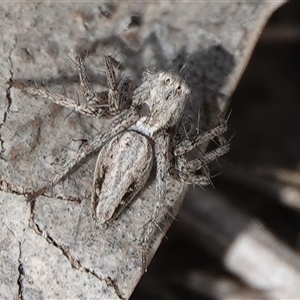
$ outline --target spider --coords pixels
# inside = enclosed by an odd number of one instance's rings
[[[45,192],[67,176],[76,165],[92,152],[99,151],[93,179],[91,202],[93,216],[102,224],[108,224],[118,217],[122,211],[134,198],[147,182],[152,168],[156,160],[156,196],[157,202],[153,212],[154,220],[166,195],[166,178],[170,175],[189,184],[204,186],[211,184],[208,172],[200,172],[207,169],[207,165],[229,151],[229,144],[221,137],[227,130],[227,124],[223,118],[218,126],[201,134],[197,134],[193,139],[187,139],[183,129],[184,125],[184,110],[191,91],[184,79],[172,72],[148,70],[143,73],[142,84],[138,87],[129,79],[118,80],[115,73],[116,61],[110,56],[104,57],[108,87],[108,91],[96,93],[88,80],[86,66],[82,57],[76,53],[75,60],[79,75],[81,85],[86,102],[82,105],[64,95],[51,92],[45,88],[31,87],[19,82],[9,82],[12,86],[30,94],[44,97],[60,105],[64,106],[91,117],[99,118],[104,117],[113,118],[108,130],[93,137],[88,142],[81,146],[75,155],[53,179],[49,184],[30,195],[29,199],[34,199]],[[219,137],[220,144],[216,149],[205,154],[200,158],[189,160],[186,155],[197,146],[216,137]],[[149,237],[153,223],[147,229]]]

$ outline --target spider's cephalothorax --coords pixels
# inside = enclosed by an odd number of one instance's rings
[[[214,150],[197,159],[187,160],[187,153],[199,145],[221,135],[228,129],[225,120],[221,119],[220,125],[191,139],[179,134],[183,117],[183,112],[190,93],[190,89],[184,80],[175,73],[162,71],[157,73],[151,70],[144,73],[143,83],[137,89],[132,81],[125,79],[118,81],[114,71],[114,60],[107,55],[104,59],[108,84],[108,91],[96,93],[88,81],[85,63],[80,56],[76,54],[76,64],[78,69],[81,85],[86,101],[84,105],[80,104],[64,95],[54,93],[44,88],[30,87],[18,82],[10,82],[12,86],[34,95],[40,95],[60,105],[65,106],[92,117],[114,117],[108,130],[95,136],[79,149],[72,160],[66,164],[61,172],[55,176],[49,184],[31,195],[32,200],[57,183],[63,178],[83,159],[91,153],[100,150],[95,169],[92,191],[92,209],[94,217],[102,223],[107,224],[116,218],[142,188],[148,179],[154,160],[157,166],[156,177],[156,202],[153,213],[152,221],[148,223],[145,236],[145,240],[149,237],[155,223],[155,219],[165,198],[166,192],[166,178],[171,174],[190,184],[206,185],[210,183],[209,173],[198,171],[207,168],[207,164],[229,151],[229,146],[225,139],[220,138],[221,144]]]
[[[136,125],[139,131],[143,132],[148,136],[152,137],[165,130],[177,124],[180,120],[182,116],[188,97],[190,93],[190,89],[184,80],[176,74],[172,72],[166,72],[162,71],[151,75],[148,74],[147,80],[140,87],[135,90],[132,103],[135,105],[145,103],[149,109],[149,113],[138,121]]]

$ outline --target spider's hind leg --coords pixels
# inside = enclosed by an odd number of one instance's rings
[[[173,157],[173,165],[171,169],[171,174],[189,184],[196,184],[200,186],[205,186],[211,183],[210,177],[209,164],[225,154],[229,151],[229,144],[225,138],[223,134],[227,131],[227,126],[226,122],[224,118],[220,117],[221,122],[218,126],[203,133],[197,135],[192,139],[183,139],[175,144],[172,149]],[[188,158],[188,153],[198,146],[205,142],[213,139],[215,137],[218,141],[219,146],[213,150],[209,152],[203,154],[202,157],[189,160]]]
[[[226,144],[225,140],[222,136],[227,130],[228,129],[227,124],[223,117],[220,117],[221,121],[219,125],[203,133],[197,135],[195,138],[191,139],[186,139],[178,143],[174,146],[173,152],[175,156],[179,156],[187,153],[194,149],[196,147],[204,143],[205,142],[209,141],[216,137],[217,137],[220,142],[220,144]]]
[[[190,160],[186,159],[186,155],[182,155],[174,158],[175,161],[174,166],[171,170],[171,174],[189,184],[195,184],[201,186],[206,186],[211,184],[210,174],[210,170],[208,164],[216,160],[225,154],[229,151],[229,144],[227,143],[209,152],[204,154],[203,157]]]

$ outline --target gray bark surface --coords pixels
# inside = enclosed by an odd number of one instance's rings
[[[7,83],[10,79],[35,82],[57,92],[66,93],[69,97],[83,101],[75,65],[70,59],[75,51],[87,52],[86,62],[90,72],[91,81],[99,90],[105,82],[102,59],[103,55],[114,55],[125,67],[125,72],[139,83],[143,69],[150,65],[160,69],[172,69],[177,72],[185,65],[181,73],[192,89],[193,101],[187,111],[197,115],[199,106],[205,102],[222,110],[226,109],[230,97],[247,63],[261,31],[272,12],[284,2],[209,2],[183,2],[162,1],[155,3],[130,2],[90,3],[25,3],[1,4],[0,9],[2,36],[1,58],[0,143],[1,149],[0,170],[0,221],[1,225],[0,244],[0,299],[128,299],[143,274],[142,263],[141,234],[145,225],[150,218],[155,204],[155,180],[154,176],[129,208],[109,228],[103,228],[92,219],[90,211],[91,188],[96,155],[89,157],[66,179],[31,205],[26,202],[25,194],[37,189],[49,181],[74,154],[81,145],[81,141],[107,128],[109,121],[87,118],[40,98],[36,98],[9,87]],[[182,183],[170,178],[168,182],[169,191],[161,218],[156,222],[160,225],[153,237],[149,259],[153,256],[182,203],[186,188]],[[216,117],[216,109],[208,111],[204,121],[210,125]]]

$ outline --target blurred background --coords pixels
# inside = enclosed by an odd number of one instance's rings
[[[283,298],[300,298],[300,104],[300,3],[292,0],[276,11],[265,27],[242,78],[231,100],[228,138],[232,140],[230,153],[220,159],[213,169],[217,175],[213,179],[213,186],[203,189],[191,187],[180,213],[176,219],[148,269],[148,273],[143,276],[131,299],[230,299],[262,298],[266,299]]]

